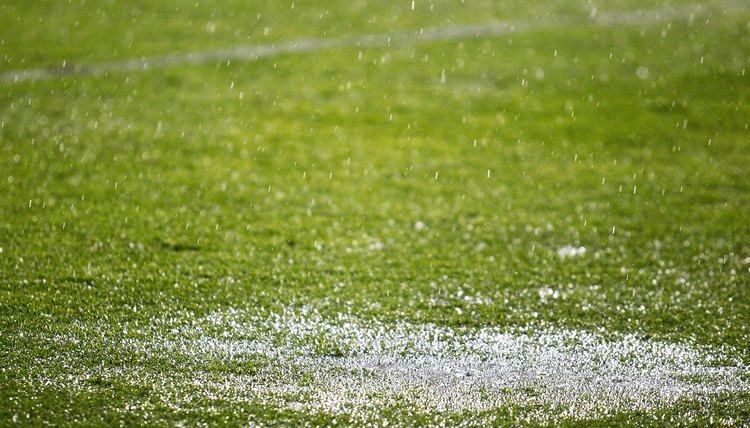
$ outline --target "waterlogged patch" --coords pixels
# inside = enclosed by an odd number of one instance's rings
[[[652,341],[625,334],[609,340],[596,333],[563,329],[501,331],[494,328],[453,328],[431,324],[385,323],[344,315],[329,319],[312,310],[254,313],[228,310],[197,318],[186,314],[152,320],[152,324],[117,346],[139,363],[124,370],[83,369],[72,378],[45,380],[52,383],[88,385],[92,378],[154,387],[164,405],[177,409],[192,409],[207,398],[238,403],[260,403],[302,412],[344,415],[354,421],[376,420],[385,408],[407,408],[425,415],[469,414],[492,419],[494,411],[510,408],[517,409],[519,420],[552,421],[562,418],[596,418],[623,411],[665,408],[682,399],[703,399],[720,392],[749,390],[747,367],[722,355],[687,345]],[[148,370],[157,361],[167,361],[180,370]]]

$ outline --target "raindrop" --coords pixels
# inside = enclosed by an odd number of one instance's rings
[[[649,78],[650,74],[649,70],[647,67],[643,66],[639,66],[636,71],[636,73],[637,77],[643,80],[645,80]]]

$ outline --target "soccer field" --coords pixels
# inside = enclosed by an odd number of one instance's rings
[[[225,0],[5,1],[0,11],[0,425],[109,425],[578,426],[582,425],[747,426],[750,421],[750,6],[742,1],[435,0],[286,2]]]

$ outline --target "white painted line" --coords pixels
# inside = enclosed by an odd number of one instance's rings
[[[440,41],[498,36],[535,30],[585,25],[606,27],[620,25],[651,25],[673,19],[691,18],[712,12],[729,13],[748,9],[748,4],[736,1],[727,1],[714,4],[691,4],[678,6],[628,11],[617,11],[603,12],[593,8],[588,15],[550,16],[537,19],[494,21],[484,23],[449,26],[430,27],[418,30],[333,38],[300,38],[292,41],[275,44],[262,44],[190,53],[170,53],[138,58],[83,64],[66,63],[59,67],[45,67],[11,71],[0,73],[0,82],[15,82],[48,79],[73,75],[84,76],[105,75],[109,73],[134,72],[179,65],[200,64],[233,60],[248,60],[278,56],[284,54],[310,52],[340,47],[376,47],[425,41]]]

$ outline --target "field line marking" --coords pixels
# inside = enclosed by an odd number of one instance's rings
[[[43,67],[9,71],[0,73],[0,82],[13,82],[41,80],[67,76],[93,76],[111,73],[144,71],[170,66],[203,64],[217,61],[248,60],[278,56],[284,54],[309,52],[340,47],[356,47],[369,48],[424,41],[442,41],[497,36],[535,30],[585,25],[608,27],[619,25],[650,25],[670,19],[692,18],[713,11],[726,13],[748,9],[746,5],[737,1],[728,1],[716,4],[692,4],[670,7],[624,11],[597,12],[595,8],[587,15],[550,16],[538,19],[491,21],[484,23],[429,27],[417,30],[332,38],[301,38],[287,42],[241,46],[232,48],[183,53],[170,53],[129,59],[83,64],[64,64],[58,67]]]

